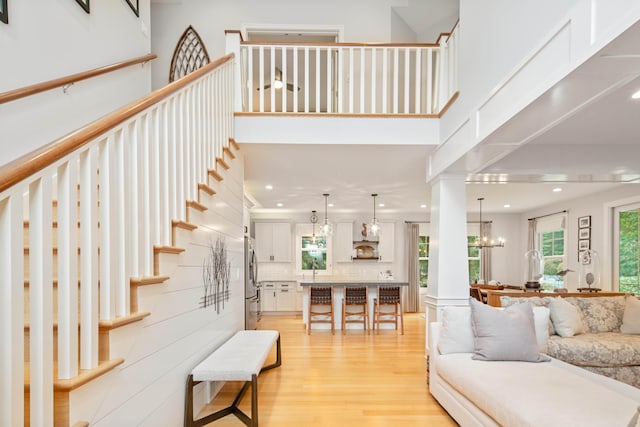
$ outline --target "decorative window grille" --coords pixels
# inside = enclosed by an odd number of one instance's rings
[[[171,63],[169,75],[169,83],[181,78],[209,63],[210,59],[205,46],[196,30],[190,25],[181,36],[175,48]]]

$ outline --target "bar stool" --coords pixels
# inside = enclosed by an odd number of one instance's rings
[[[396,331],[398,328],[398,321],[400,318],[401,330],[401,334],[404,335],[404,327],[403,312],[401,302],[401,298],[400,287],[382,287],[378,287],[378,296],[374,300],[374,322],[373,327],[379,335],[381,323],[394,323]],[[393,311],[382,311],[381,306],[393,306]]]
[[[311,286],[309,292],[309,305],[307,327],[307,333],[309,336],[311,329],[311,323],[331,323],[331,333],[335,335],[334,316],[333,291],[333,287],[317,287]],[[325,311],[313,311],[323,307],[325,307]]]
[[[345,333],[347,323],[363,323],[363,330],[368,332],[369,317],[368,314],[368,294],[367,287],[355,287],[345,286],[344,291],[344,297],[342,303],[342,333]],[[356,311],[348,311],[347,307],[360,308]]]

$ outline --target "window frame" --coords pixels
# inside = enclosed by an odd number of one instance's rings
[[[546,218],[538,220],[536,226],[535,249],[539,251],[542,259],[542,264],[543,278],[540,282],[541,288],[549,290],[566,287],[566,275],[557,279],[552,283],[544,281],[544,268],[546,260],[555,259],[559,259],[563,269],[568,265],[567,250],[568,233],[566,227],[567,214],[563,213]],[[549,233],[554,233],[562,231],[563,251],[562,255],[544,255],[543,244],[543,235]],[[554,242],[559,239],[552,238],[552,248],[555,247]]]
[[[296,259],[296,271],[297,275],[313,274],[313,269],[302,269],[302,253],[309,250],[302,247],[303,237],[311,237],[313,234],[313,224],[309,223],[310,224],[297,224],[296,229],[295,241]],[[332,273],[332,235],[328,235],[326,238],[326,247],[317,249],[326,254],[326,269],[316,269],[316,274],[324,276],[331,275]],[[318,225],[316,223],[315,231],[316,237],[325,237],[320,234]]]

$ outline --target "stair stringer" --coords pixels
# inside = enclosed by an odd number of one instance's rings
[[[227,171],[219,167],[218,173],[225,178],[219,181],[210,177],[207,186],[215,189],[215,195],[201,190],[198,202],[208,207],[205,211],[191,209],[188,222],[198,226],[195,230],[176,229],[173,245],[186,250],[179,254],[158,254],[157,274],[170,277],[165,282],[149,286],[136,286],[138,311],[149,311],[151,315],[138,322],[109,331],[110,358],[121,357],[126,361],[114,370],[71,392],[69,398],[70,420],[88,420],[92,426],[133,425],[179,425],[183,423],[184,400],[184,385],[188,372],[202,359],[223,342],[234,332],[244,327],[244,261],[243,204],[243,158],[234,146],[236,159],[224,159],[230,167]],[[228,258],[231,264],[230,297],[218,311],[213,304],[202,309],[199,305],[205,289],[202,283],[202,261],[208,253],[208,244],[222,237],[228,247]],[[202,384],[196,391],[196,402],[203,406],[208,399],[207,384]]]

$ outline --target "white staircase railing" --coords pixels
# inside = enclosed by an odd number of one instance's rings
[[[153,246],[171,246],[171,219],[186,220],[186,200],[197,200],[198,183],[207,181],[208,170],[213,169],[233,133],[233,95],[234,78],[231,54],[52,144],[0,168],[0,349],[0,425],[13,426],[22,425],[27,415],[32,426],[53,426],[54,380],[77,377],[79,369],[95,369],[98,364],[98,322],[130,315],[130,279],[153,276]],[[30,415],[23,412],[24,370],[29,369]],[[57,378],[54,378],[53,330],[56,320],[58,333]],[[28,270],[25,271],[25,245],[23,233],[25,219],[29,227]],[[23,348],[27,323],[29,327],[29,365],[25,368]],[[28,280],[29,307],[25,307],[25,287]],[[53,251],[52,238],[58,234],[57,251]],[[57,279],[57,301],[54,301],[54,279]]]
[[[379,114],[438,115],[457,90],[457,25],[453,31],[440,37],[437,44],[361,44],[351,43],[329,44],[276,44],[243,42],[238,32],[227,32],[227,50],[236,54],[240,62],[240,92],[242,103],[239,109],[244,112],[296,113]]]

